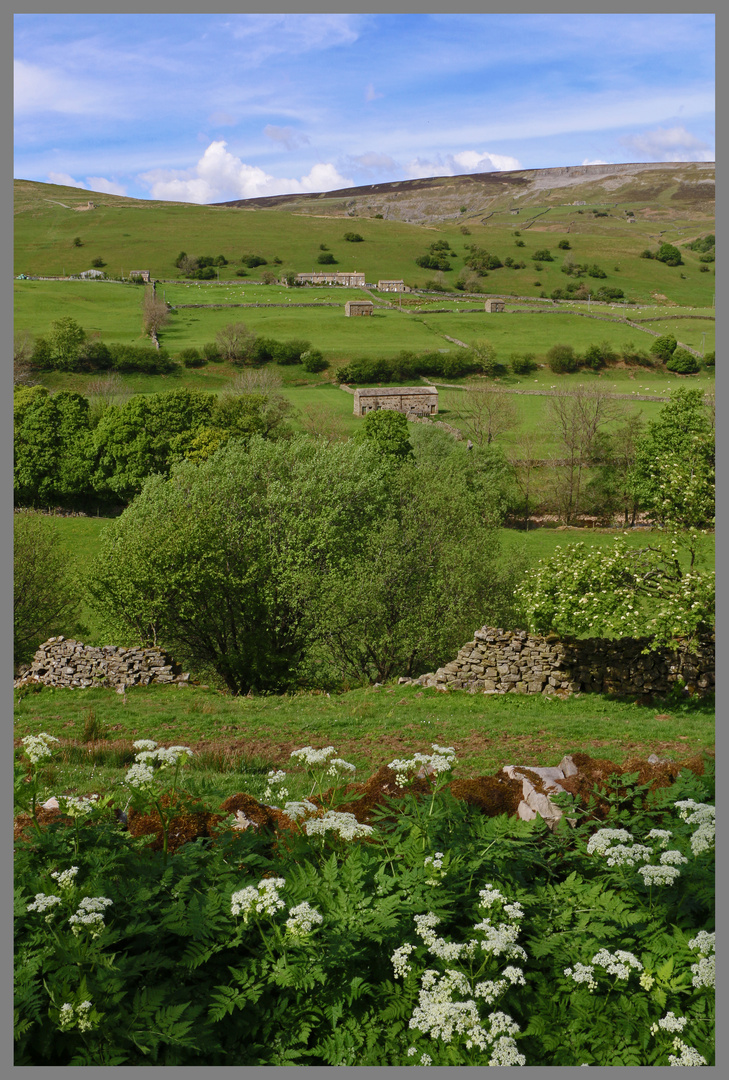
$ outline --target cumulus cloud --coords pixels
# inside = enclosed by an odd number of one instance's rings
[[[282,194],[319,192],[352,186],[352,180],[341,175],[332,163],[318,163],[301,179],[276,177],[267,173],[259,167],[248,165],[227,150],[225,141],[221,140],[211,143],[193,169],[184,171],[157,169],[139,175],[139,180],[149,189],[153,199],[201,203],[218,202]]]
[[[409,162],[406,168],[408,178],[413,179],[436,176],[519,170],[522,168],[520,162],[514,157],[487,152],[467,150],[430,159],[416,158]]]
[[[87,176],[85,182],[73,178],[70,174],[57,172],[49,172],[48,177],[50,182],[54,184],[109,194],[124,196],[126,192],[125,188],[117,182],[103,177],[93,176]]]
[[[273,141],[282,145],[288,150],[293,150],[310,143],[308,136],[295,132],[293,128],[289,127],[280,127],[273,125],[266,125],[263,132],[265,136]]]
[[[87,185],[83,182],[75,179],[67,173],[49,172],[48,176],[50,183],[58,185],[78,188],[83,189],[87,189]]]
[[[86,179],[91,190],[103,193],[122,196],[126,196],[126,189],[118,183],[112,180],[102,177],[89,176]]]
[[[621,138],[621,143],[640,154],[645,160],[662,161],[712,161],[714,156],[707,143],[697,138],[684,127],[677,126],[669,128],[660,128]]]

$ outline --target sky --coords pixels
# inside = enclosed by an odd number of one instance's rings
[[[605,163],[714,160],[714,14],[149,14],[16,14],[14,18],[15,177],[138,198],[207,203],[289,193],[316,192],[421,177]]]

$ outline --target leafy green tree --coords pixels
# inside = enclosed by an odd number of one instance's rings
[[[18,388],[15,397],[15,456],[14,477],[16,502],[22,505],[74,504],[92,494],[91,481],[93,458],[88,399],[78,393],[63,391],[50,395],[41,387]]]
[[[94,489],[104,497],[130,499],[140,490],[145,479],[156,472],[167,476],[174,456],[183,456],[199,429],[209,423],[214,404],[214,395],[199,391],[181,389],[175,391],[144,395],[135,395],[120,407],[112,407],[105,412],[93,434],[96,465],[93,476]]]
[[[373,444],[382,455],[402,461],[412,457],[412,448],[409,437],[408,422],[404,414],[391,409],[381,409],[368,413],[364,418],[359,438]]]
[[[317,349],[309,349],[302,353],[300,359],[304,370],[311,373],[316,373],[324,370],[329,366],[321,351]]]
[[[327,252],[319,255],[316,260],[318,264],[325,265],[332,265],[338,263],[334,256],[331,252]]]
[[[549,249],[539,249],[534,252],[532,256],[533,260],[540,262],[544,262],[553,261],[553,257]]]
[[[674,534],[645,546],[631,547],[627,537],[616,537],[611,548],[599,548],[580,543],[557,547],[553,556],[530,570],[517,590],[517,598],[523,606],[529,628],[538,633],[554,632],[599,637],[650,637],[650,647],[679,646],[690,649],[702,635],[710,633],[713,627],[714,601],[714,573],[700,570],[695,564],[695,545],[689,545],[690,566],[681,557],[682,540]]]
[[[58,531],[52,519],[37,512],[26,510],[14,514],[14,661],[16,666],[29,660],[40,643],[59,630],[67,631],[79,605],[79,591],[67,553],[63,549]]]
[[[579,361],[572,346],[565,344],[555,344],[546,352],[546,359],[551,371],[555,373],[569,373],[577,371],[579,366]]]
[[[361,234],[354,232],[347,232],[343,235],[345,240],[351,242],[363,242],[364,238]]]
[[[680,389],[672,394],[670,402],[663,407],[657,420],[651,421],[638,445],[631,480],[632,487],[643,508],[659,522],[672,524],[679,528],[712,526],[714,519],[715,476],[715,441],[710,408],[701,390]]]
[[[681,253],[677,247],[668,243],[662,243],[654,257],[668,266],[674,266],[683,265],[683,261]]]
[[[86,337],[85,331],[72,317],[64,317],[52,322],[49,339],[53,354],[55,367],[61,370],[71,371],[76,370],[81,349]]]
[[[677,340],[674,335],[670,334],[660,335],[649,347],[649,352],[658,357],[665,363],[671,358],[677,346]]]
[[[700,369],[700,364],[697,358],[683,348],[679,347],[674,350],[673,354],[666,363],[666,370],[682,374],[696,374]]]

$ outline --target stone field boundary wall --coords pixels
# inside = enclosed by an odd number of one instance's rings
[[[667,694],[682,678],[689,692],[704,695],[713,691],[715,682],[715,646],[713,636],[701,642],[697,655],[666,649],[642,653],[652,639],[580,639],[533,635],[525,631],[510,631],[484,627],[474,633],[474,639],[463,646],[455,659],[437,670],[414,679],[401,678],[398,682],[440,688],[466,689],[474,693],[496,694],[511,693],[558,695],[586,692],[609,693],[618,695]]]
[[[49,686],[69,688],[97,686],[109,686],[120,690],[130,686],[166,683],[186,684],[190,673],[182,673],[181,668],[161,649],[153,647],[124,647],[114,646],[92,647],[64,637],[55,637],[48,640],[37,650],[30,666],[23,671],[17,682],[41,682]]]

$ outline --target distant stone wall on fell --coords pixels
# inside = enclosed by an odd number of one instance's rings
[[[132,686],[165,683],[187,683],[190,673],[182,673],[181,668],[161,649],[153,647],[126,647],[114,646],[90,647],[80,642],[62,637],[48,639],[37,651],[30,666],[22,671],[17,682],[41,682],[49,686],[75,688],[103,685],[121,689]]]
[[[643,653],[651,639],[622,638],[617,640],[560,638],[556,635],[539,636],[523,631],[511,631],[484,627],[474,633],[474,639],[463,646],[455,659],[437,670],[414,679],[399,679],[400,683],[418,683],[425,686],[460,689],[488,694],[519,693],[562,694],[582,692],[612,693],[619,695],[652,694],[663,695],[676,686],[681,678],[690,692],[701,695],[713,692],[715,681],[715,646],[713,636],[702,642],[697,654],[684,654],[674,650],[664,649]]]

